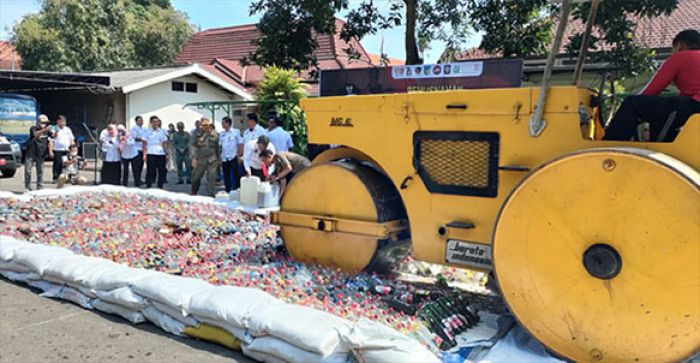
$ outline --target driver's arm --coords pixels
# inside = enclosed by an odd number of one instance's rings
[[[680,58],[678,54],[674,54],[664,62],[657,72],[654,75],[648,84],[644,87],[640,93],[640,95],[658,95],[672,83],[678,75],[680,68]]]

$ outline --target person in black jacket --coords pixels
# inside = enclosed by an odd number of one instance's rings
[[[50,137],[49,119],[45,114],[39,115],[37,125],[31,127],[29,131],[29,138],[25,146],[26,153],[24,163],[24,178],[25,190],[30,191],[32,190],[30,186],[31,182],[31,170],[34,165],[36,168],[36,186],[37,190],[43,189],[43,164],[48,153],[49,135]]]

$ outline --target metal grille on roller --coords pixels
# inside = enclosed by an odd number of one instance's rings
[[[489,168],[490,146],[489,141],[459,141],[431,139],[422,141],[420,146],[421,152],[420,165],[434,182],[443,185],[473,188],[486,188],[489,184]]]
[[[498,187],[498,164],[499,134],[491,132],[433,131],[419,131],[414,134],[414,165],[427,189],[432,193],[479,196],[484,197],[496,197]]]

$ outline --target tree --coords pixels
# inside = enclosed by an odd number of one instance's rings
[[[499,54],[505,57],[514,57],[523,58],[529,56],[543,56],[547,54],[549,45],[552,39],[552,27],[554,22],[551,2],[546,0],[475,0],[469,4],[471,23],[474,29],[483,33],[482,41],[479,47],[490,54]]]
[[[635,42],[635,35],[636,21],[642,18],[649,18],[670,14],[678,5],[678,0],[650,0],[640,1],[606,0],[600,2],[594,25],[588,53],[591,61],[611,64],[620,70],[618,76],[623,77],[632,76],[654,70],[653,51]],[[573,18],[585,24],[590,10],[590,3],[579,3],[573,9]],[[580,49],[582,33],[576,33],[571,38],[567,50],[571,56],[577,57]]]
[[[307,97],[307,85],[300,82],[294,70],[286,70],[276,67],[270,67],[265,70],[265,77],[258,85],[255,92],[257,101],[264,101],[258,107],[258,113],[261,119],[266,120],[271,113],[277,114],[284,122],[284,126],[285,130],[290,131],[294,142],[294,151],[305,156],[307,149],[307,132],[305,116],[301,109],[299,104],[300,100]],[[293,102],[279,103],[273,102],[282,100]]]
[[[348,0],[255,0],[250,8],[251,14],[263,13],[258,25],[261,35],[254,43],[258,48],[245,60],[260,65],[274,65],[301,71],[317,64],[313,53],[318,47],[314,34],[333,34],[339,30],[343,39],[348,41],[354,38],[361,39],[367,35],[402,24],[406,25],[405,43],[407,64],[419,64],[423,62],[420,56],[420,50],[426,49],[432,40],[443,40],[453,47],[458,48],[466,39],[467,32],[464,1],[456,0],[388,0],[378,5],[372,0],[363,0],[355,7],[350,9]],[[347,11],[347,21],[342,29],[335,29],[335,13]],[[352,57],[358,57],[357,51],[351,47],[345,50]]]
[[[158,6],[148,6],[142,16],[137,16],[130,32],[130,38],[134,48],[134,64],[139,67],[164,65],[171,64],[193,33],[193,29],[189,24],[185,14],[172,9]]]
[[[63,71],[95,71],[145,66],[170,64],[193,31],[184,14],[175,11],[167,0],[43,0],[40,12],[25,17],[14,27],[12,40],[23,60],[23,68],[30,70]]]
[[[553,33],[556,15],[560,7],[560,3],[541,0],[473,0],[469,7],[473,27],[484,34],[479,47],[490,54],[499,54],[505,57],[542,57],[548,53]],[[636,25],[635,19],[654,17],[664,14],[668,14],[677,7],[678,0],[651,0],[639,1],[617,0],[605,0],[600,2],[589,46],[589,59],[596,62],[610,63],[620,69],[619,76],[628,76],[651,70],[653,53],[639,44],[635,43],[634,32]],[[575,2],[572,12],[572,19],[586,24],[591,2],[585,2]],[[564,40],[567,51],[572,57],[576,57],[580,49],[582,33],[577,33]]]
[[[334,12],[347,6],[347,0],[257,0],[252,3],[250,10],[251,15],[258,13],[263,13],[257,27],[263,35],[252,42],[257,49],[247,57],[242,60],[243,64],[254,63],[261,66],[273,66],[300,71],[305,70],[311,65],[316,64],[316,59],[313,52],[319,46],[313,34],[332,34],[335,30]]]

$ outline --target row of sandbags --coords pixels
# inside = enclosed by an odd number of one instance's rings
[[[43,291],[43,296],[64,299],[84,307],[118,315],[135,324],[148,321],[173,334],[188,335],[214,341],[235,349],[239,346],[245,355],[263,362],[438,362],[437,357],[415,340],[381,324],[363,320],[354,323],[328,313],[302,306],[287,304],[260,290],[229,286],[215,286],[201,280],[171,275],[149,270],[131,268],[105,259],[77,255],[64,248],[29,243],[0,235],[0,275],[12,280],[28,284]]]

